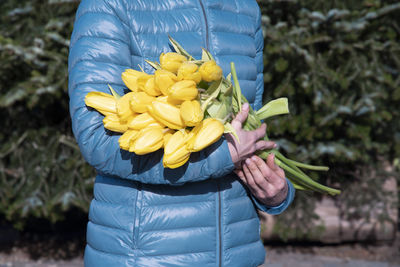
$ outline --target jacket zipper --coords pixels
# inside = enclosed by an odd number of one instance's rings
[[[219,181],[217,180],[218,201],[218,223],[217,227],[218,233],[218,241],[219,239],[218,246],[218,251],[219,259],[218,266],[221,267],[222,265],[222,236],[221,232],[222,228],[221,223],[221,197]],[[209,51],[209,33],[207,16],[205,10],[202,0],[198,0],[201,7],[205,25],[205,45],[207,50]]]
[[[202,11],[205,24],[205,40],[206,38],[205,42],[206,48],[209,52],[209,41],[208,26],[208,22],[204,6],[202,0],[199,0],[199,1]]]
[[[221,267],[222,265],[222,237],[221,230],[222,232],[221,219],[221,194],[220,189],[219,180],[217,180],[217,184],[218,200],[218,229],[219,249],[218,254],[219,252],[219,261],[218,266]]]

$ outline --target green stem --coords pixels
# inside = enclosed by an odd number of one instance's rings
[[[301,168],[313,170],[318,171],[328,171],[329,169],[329,167],[325,166],[318,166],[301,163],[290,159],[287,159],[289,162],[296,166]]]
[[[303,175],[307,175],[304,172],[295,165],[292,164],[289,159],[288,159],[282,154],[278,151],[276,150],[274,153],[276,157],[287,165],[294,169],[295,170],[303,174]]]
[[[309,187],[316,191],[323,193],[328,193],[332,195],[340,194],[340,190],[334,189],[320,184],[316,182],[306,175],[303,175],[303,174],[296,171],[287,165],[282,162],[278,159],[275,159],[275,163],[280,167],[286,171],[287,171],[299,179],[294,182],[299,182],[301,186],[302,185]]]
[[[239,111],[238,112],[241,110],[241,101],[242,97],[241,94],[241,90],[240,85],[238,80],[236,71],[235,66],[233,62],[231,62],[231,71],[234,84],[234,93],[236,96],[238,104]]]

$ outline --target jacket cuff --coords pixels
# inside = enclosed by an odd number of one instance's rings
[[[286,179],[288,186],[288,193],[286,198],[280,205],[271,207],[265,205],[261,203],[252,195],[251,196],[255,204],[256,208],[262,211],[272,215],[277,215],[281,213],[289,207],[289,206],[292,202],[295,196],[295,189],[291,182],[286,178]]]

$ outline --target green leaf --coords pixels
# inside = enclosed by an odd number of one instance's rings
[[[189,59],[187,60],[192,60],[193,58],[179,43],[170,36],[168,36],[169,40],[174,48],[176,53],[178,53],[187,57]]]
[[[112,86],[108,84],[108,86],[112,94],[116,100],[118,100],[122,97],[111,87]]]
[[[145,60],[146,62],[156,70],[161,69],[161,65],[157,62],[149,61],[150,60]]]
[[[207,93],[209,96],[201,105],[202,110],[205,111],[210,103],[211,101],[215,100],[218,96],[222,88],[222,79],[220,79],[220,80],[212,82],[208,89],[207,88]]]
[[[276,99],[269,102],[256,112],[257,116],[262,120],[266,119],[270,117],[278,115],[287,114],[289,113],[288,103],[288,99],[286,98],[278,98],[280,99]]]
[[[214,59],[210,52],[203,48],[202,49],[202,61],[204,62],[212,60],[214,60]]]
[[[236,131],[230,123],[226,122],[224,125],[224,133],[230,133],[235,137],[238,142],[239,144],[240,142],[240,140],[236,132]]]

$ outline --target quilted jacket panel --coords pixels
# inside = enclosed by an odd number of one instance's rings
[[[69,66],[69,82],[70,110],[74,134],[84,157],[98,172],[94,189],[94,199],[91,204],[87,232],[87,246],[85,252],[85,266],[155,266],[257,266],[263,263],[265,252],[259,236],[260,227],[256,208],[275,214],[283,211],[293,199],[294,190],[289,181],[289,194],[284,203],[277,207],[265,207],[252,198],[232,172],[234,167],[224,138],[200,152],[193,153],[188,163],[177,169],[164,169],[162,165],[162,151],[140,156],[119,149],[118,142],[119,135],[104,129],[102,122],[103,116],[85,106],[84,97],[89,91],[100,91],[108,93],[108,83],[120,94],[128,92],[121,79],[121,73],[128,68],[139,69],[139,65],[147,72],[153,71],[144,59],[157,60],[160,53],[171,51],[168,34],[179,42],[196,58],[201,57],[201,48],[205,47],[214,55],[218,64],[222,66],[225,75],[230,72],[229,65],[231,61],[235,62],[243,92],[254,108],[260,108],[263,89],[262,73],[263,67],[262,57],[263,39],[260,27],[260,11],[255,0],[82,0],[77,13],[70,47]]]

